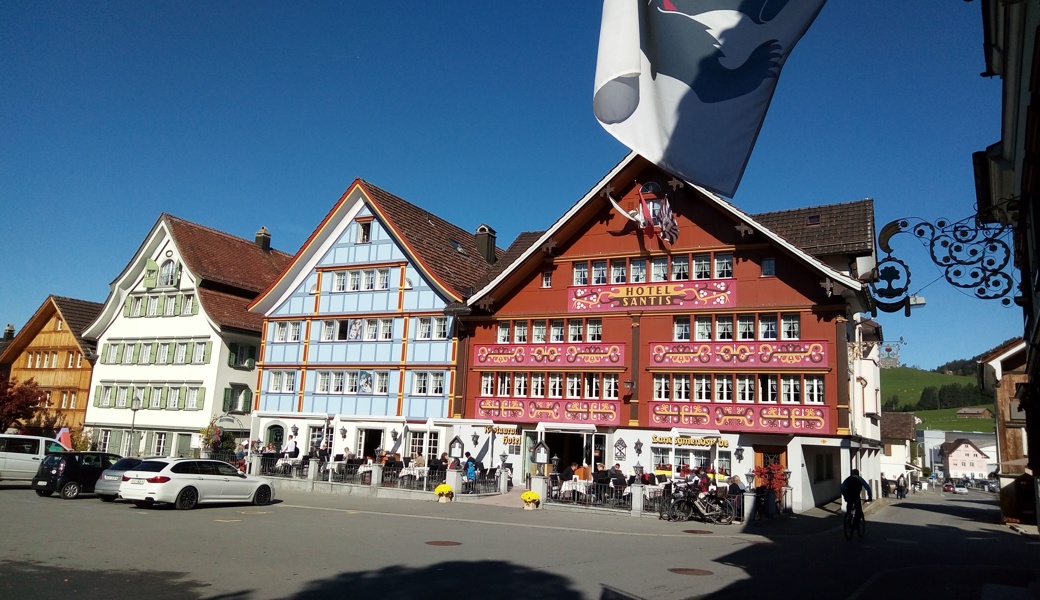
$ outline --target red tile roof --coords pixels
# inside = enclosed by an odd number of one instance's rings
[[[57,296],[51,296],[58,309],[83,351],[85,356],[92,356],[96,354],[96,340],[89,340],[82,337],[83,332],[96,319],[103,309],[105,304]]]
[[[802,250],[814,256],[833,254],[853,254],[866,255],[873,252],[875,235],[873,199],[865,199],[857,201],[808,207],[751,215],[757,222],[783,237]]]
[[[916,424],[914,413],[891,412],[881,414],[880,433],[882,440],[890,439],[897,440],[916,440]]]

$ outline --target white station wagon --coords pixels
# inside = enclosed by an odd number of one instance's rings
[[[267,479],[247,475],[227,463],[215,460],[187,458],[155,458],[146,460],[124,473],[119,489],[120,497],[132,501],[137,507],[147,507],[157,503],[171,503],[178,509],[190,509],[201,503],[240,502],[250,502],[257,505],[266,505],[274,499],[274,485]]]

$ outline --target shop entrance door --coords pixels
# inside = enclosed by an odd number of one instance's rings
[[[358,457],[370,458],[377,459],[377,450],[382,450],[382,442],[383,430],[379,429],[360,429],[358,443]]]

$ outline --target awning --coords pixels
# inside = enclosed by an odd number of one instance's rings
[[[905,469],[903,470],[909,470],[922,471],[922,468],[915,465],[911,463],[905,463]]]

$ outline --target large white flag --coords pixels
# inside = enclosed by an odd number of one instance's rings
[[[683,178],[731,198],[735,192],[749,158],[786,58],[816,17],[825,0],[604,0],[594,95],[594,113],[605,129],[628,147],[663,168]]]

